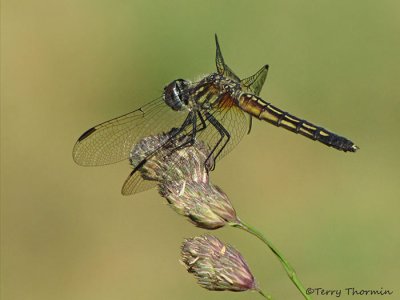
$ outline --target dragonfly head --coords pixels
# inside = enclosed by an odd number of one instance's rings
[[[174,110],[179,111],[183,109],[188,103],[189,97],[189,90],[190,82],[186,80],[180,79],[178,79],[173,81],[164,88],[163,98],[167,105],[171,107]]]

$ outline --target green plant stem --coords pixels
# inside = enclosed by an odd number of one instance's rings
[[[265,243],[281,262],[286,272],[291,280],[304,297],[306,300],[311,300],[311,296],[307,295],[306,290],[297,276],[296,272],[288,262],[270,241],[265,238],[259,231],[245,223],[241,220],[239,220],[239,223],[235,223],[229,224],[234,227],[239,228],[255,236]]]
[[[258,289],[259,290],[257,290],[259,294],[260,294],[265,298],[269,300],[272,300],[272,297],[269,295],[264,294],[264,292],[263,291]]]

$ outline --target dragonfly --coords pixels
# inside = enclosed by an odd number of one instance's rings
[[[79,137],[73,149],[73,159],[78,165],[87,166],[97,166],[106,165],[129,159],[133,169],[124,184],[121,191],[123,195],[131,195],[154,187],[155,183],[145,181],[141,177],[139,171],[150,158],[163,149],[172,147],[168,146],[174,143],[176,150],[193,145],[196,140],[204,142],[210,150],[207,164],[211,169],[215,168],[215,162],[223,157],[228,153],[251,131],[253,118],[267,122],[338,150],[346,152],[356,152],[359,148],[350,140],[312,123],[297,117],[279,108],[264,100],[259,96],[267,77],[269,65],[265,65],[253,75],[243,79],[239,78],[224,61],[217,35],[215,35],[216,51],[216,72],[209,74],[196,81],[177,79],[165,86],[161,96],[140,107],[133,111],[90,128]],[[147,150],[146,155],[142,160],[132,159],[132,149],[145,137],[166,132],[167,137],[160,143]]]

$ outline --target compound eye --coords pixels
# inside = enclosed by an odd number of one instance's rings
[[[179,79],[175,81],[176,85],[181,89],[185,87],[187,85],[187,81],[182,79]]]
[[[183,88],[181,81],[176,81],[175,83],[175,87],[178,93],[179,98],[180,98],[182,94]]]
[[[188,99],[189,97],[187,87],[188,89],[188,81],[182,79],[178,79],[177,81],[176,79],[176,89],[179,99],[185,103],[186,104],[188,104]]]

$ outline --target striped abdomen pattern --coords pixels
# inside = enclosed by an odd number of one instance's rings
[[[317,126],[309,122],[298,118],[266,102],[260,98],[252,94],[244,93],[239,97],[238,104],[241,109],[258,119],[266,121],[276,126],[284,128],[295,133],[300,134],[313,140],[316,140],[326,145],[345,152],[355,152],[358,148],[354,143],[346,138],[331,132],[319,126]]]

